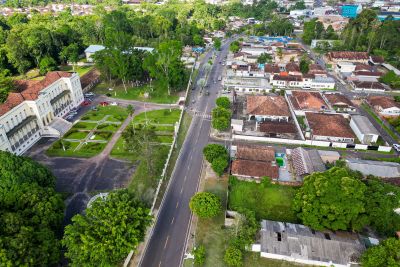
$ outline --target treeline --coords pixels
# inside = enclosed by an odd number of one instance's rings
[[[270,35],[271,36],[289,36],[293,34],[294,28],[293,24],[286,18],[284,18],[277,16],[273,16],[271,20],[267,22],[262,23],[253,25],[249,31],[250,34],[258,36]]]
[[[364,9],[356,18],[351,20],[346,26],[341,35],[341,38],[344,42],[346,49],[358,51],[366,51],[375,55],[383,56],[386,61],[396,66],[400,66],[400,21],[396,21],[390,16],[382,22],[378,20],[376,11],[369,9]]]

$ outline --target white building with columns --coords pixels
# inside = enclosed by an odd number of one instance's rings
[[[37,81],[32,80],[15,82],[20,92],[11,92],[4,103],[0,104],[0,150],[7,151],[20,155],[22,154],[34,144],[43,136],[59,136],[64,133],[62,129],[71,125],[70,123],[62,119],[71,109],[80,105],[84,99],[79,76],[77,73],[73,73],[54,71],[56,72],[49,72],[43,80]]]

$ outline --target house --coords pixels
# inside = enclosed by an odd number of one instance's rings
[[[381,65],[384,63],[384,58],[381,56],[370,56],[369,63],[369,64],[374,65],[380,66]]]
[[[333,109],[338,112],[354,112],[356,111],[356,107],[355,106],[345,95],[338,93],[328,93],[324,95],[325,97],[328,101]]]
[[[357,65],[352,63],[353,62],[338,62],[335,67],[335,71],[339,74],[350,74],[354,72],[356,68]]]
[[[377,161],[349,158],[345,160],[347,165],[351,170],[362,172],[361,173],[365,176],[371,175],[383,178],[400,178],[400,163],[391,162]]]
[[[335,64],[341,62],[355,62],[368,64],[369,56],[367,52],[344,51],[331,51],[326,54],[325,59],[329,62],[331,62]]]
[[[86,48],[84,52],[85,52],[86,58],[88,62],[93,62],[93,60],[92,56],[97,52],[101,51],[105,49],[105,47],[101,45],[90,45],[90,46]]]
[[[357,17],[357,15],[361,12],[362,8],[362,6],[360,5],[343,5],[341,8],[341,15],[344,17],[349,18],[353,18]]]
[[[334,79],[330,77],[316,76],[312,81],[310,85],[311,90],[312,89],[327,90],[331,90],[335,89],[335,81]]]
[[[295,111],[296,115],[304,115],[304,111],[320,111],[328,109],[328,105],[325,101],[320,93],[315,91],[290,91],[292,92],[287,92],[289,98],[292,104]]]
[[[84,99],[78,73],[72,73],[56,71],[47,73],[43,80],[25,80],[15,82],[19,92],[11,92],[4,103],[0,104],[0,150],[7,151],[20,155],[22,154],[38,141],[43,136],[58,137],[68,131],[72,124],[62,119],[71,109],[77,107]]]
[[[327,72],[323,69],[321,65],[317,64],[311,64],[310,63],[309,68],[308,74],[311,74],[317,76],[327,76]]]
[[[354,80],[361,81],[374,82],[378,82],[378,79],[383,75],[381,72],[375,71],[367,71],[361,70],[357,71],[357,67],[356,66],[356,71],[353,72],[352,75],[351,75]]]
[[[303,74],[301,73],[299,65],[293,62],[289,62],[291,63],[287,63],[285,67],[286,71],[289,75],[300,76]]]
[[[264,121],[270,121],[287,122],[289,121],[290,113],[288,105],[285,98],[282,96],[246,96],[246,113],[248,117],[248,120],[256,120],[257,124]]]
[[[274,86],[278,88],[286,88],[290,87],[295,88],[302,88],[303,86],[303,80],[302,76],[293,75],[289,75],[286,73],[282,73],[279,75],[271,75],[270,78],[270,83]]]
[[[278,138],[293,139],[297,136],[297,132],[296,128],[294,124],[290,122],[278,122],[264,121],[259,124],[259,131],[266,134],[264,135],[268,137]]]
[[[322,172],[326,170],[326,168],[322,159],[317,150],[313,149],[314,150],[305,150],[302,146],[291,150],[291,154],[292,165],[294,168],[297,177],[302,178],[306,176],[315,172]]]
[[[355,136],[346,118],[339,114],[332,114],[318,113],[306,112],[305,116],[309,129],[306,133],[306,137],[313,140],[337,142],[354,143]]]
[[[354,90],[357,91],[377,92],[383,92],[385,91],[385,87],[379,82],[365,81],[351,81],[350,83]]]
[[[313,230],[305,225],[266,220],[262,220],[259,235],[259,239],[257,243],[252,245],[252,251],[259,252],[261,257],[287,261],[318,266],[326,266],[345,267],[355,263],[355,260],[359,258],[366,247],[357,234],[348,232],[340,231],[333,232],[327,231],[322,232]]]
[[[278,179],[279,175],[279,168],[276,163],[275,154],[273,147],[258,146],[237,146],[236,151],[232,165],[231,170],[231,174],[238,177],[240,179],[247,179],[259,181],[262,177],[267,176],[273,179]],[[234,146],[232,150],[235,150]]]
[[[264,70],[265,74],[269,74],[271,76],[275,75],[279,75],[281,71],[278,65],[274,64],[265,64],[264,66]]]
[[[385,117],[399,116],[400,114],[400,104],[393,99],[392,97],[386,96],[371,96],[367,98],[368,103],[382,116]]]
[[[379,133],[377,130],[371,123],[367,117],[359,115],[355,115],[351,117],[350,126],[353,131],[354,132],[361,143],[366,144],[376,143],[379,137]]]

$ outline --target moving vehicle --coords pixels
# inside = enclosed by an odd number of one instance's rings
[[[110,104],[108,102],[104,101],[105,102],[100,102],[100,105],[103,106],[107,106]]]
[[[94,95],[94,93],[92,92],[87,92],[89,93],[85,93],[84,96],[87,97],[93,97]]]
[[[117,106],[119,104],[116,102],[112,102],[111,101],[110,106]]]
[[[83,101],[81,105],[83,106],[87,106],[91,104],[91,102],[87,100]]]
[[[221,81],[222,80],[222,76],[218,76],[218,81]]]
[[[393,148],[398,152],[400,152],[400,145],[398,144],[393,144]]]
[[[210,95],[210,92],[207,90],[205,93],[206,96]]]

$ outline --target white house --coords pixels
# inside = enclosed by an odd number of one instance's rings
[[[290,113],[288,105],[284,97],[282,96],[247,96],[246,100],[247,102],[246,113],[248,117],[248,120],[254,120],[258,123],[265,121],[282,121],[287,122],[289,121]]]
[[[366,144],[376,143],[379,137],[379,133],[375,127],[370,122],[367,117],[359,115],[355,115],[351,117],[350,126],[353,131],[354,132],[361,143]]]
[[[335,68],[335,71],[338,73],[351,73],[355,71],[356,65],[354,63],[350,62],[338,62]]]
[[[351,85],[355,91],[377,92],[383,92],[385,91],[385,87],[379,82],[363,81],[353,81],[352,80]]]
[[[90,45],[90,46],[86,48],[84,52],[85,52],[86,58],[88,62],[93,62],[93,60],[92,56],[97,52],[101,51],[105,49],[105,47],[101,45]]]
[[[78,106],[84,100],[79,76],[77,73],[59,72],[55,72],[49,72],[43,80],[39,81],[18,81],[17,85],[21,91],[17,93],[13,92],[9,94],[5,102],[0,105],[0,150],[7,151],[20,155],[22,154],[40,139],[43,135],[57,137],[67,131],[72,124],[62,119],[71,109]]]
[[[395,102],[393,98],[388,96],[369,96],[367,100],[369,103],[380,115],[385,117],[400,116],[400,107],[399,103]]]

